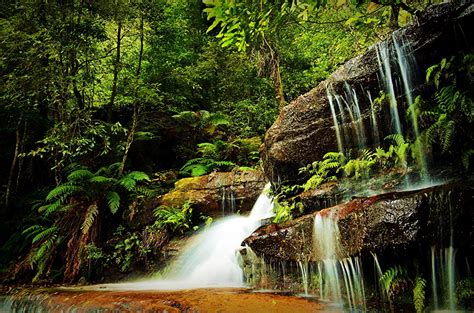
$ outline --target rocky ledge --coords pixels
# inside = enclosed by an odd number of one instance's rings
[[[181,207],[187,200],[193,204],[194,208],[203,214],[213,217],[219,217],[225,214],[250,211],[254,203],[263,189],[265,184],[265,178],[261,170],[246,170],[244,171],[220,172],[215,172],[205,176],[184,178],[176,182],[174,190],[160,197],[156,202],[156,206],[163,205]]]
[[[472,225],[474,218],[474,212],[471,208],[474,192],[474,187],[470,184],[451,183],[450,184],[412,191],[394,192],[363,198],[357,198],[342,204],[303,216],[287,223],[277,225],[273,224],[262,226],[243,242],[258,255],[267,258],[295,261],[317,261],[317,257],[313,252],[313,227],[316,214],[331,216],[336,220],[339,228],[342,257],[370,251],[377,252],[388,248],[392,249],[417,244],[428,247],[435,244],[448,244],[450,234],[450,225],[455,225],[455,236],[454,241],[459,246],[464,245],[467,250],[472,252],[474,232]]]

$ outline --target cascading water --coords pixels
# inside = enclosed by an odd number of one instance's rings
[[[313,249],[316,259],[322,260],[318,262],[318,272],[320,276],[320,297],[334,302],[342,306],[343,300],[342,285],[344,288],[345,294],[345,298],[350,310],[361,310],[365,311],[365,293],[361,263],[358,257],[339,258],[343,255],[339,241],[339,229],[337,223],[337,217],[333,211],[326,215],[316,214],[314,221],[313,244]],[[343,285],[340,282],[342,277]]]
[[[263,220],[274,216],[272,199],[267,196],[269,183],[257,200],[248,216],[230,215],[215,222],[191,239],[181,254],[161,275],[160,279],[129,283],[110,284],[102,286],[109,289],[146,290],[150,289],[165,290],[173,290],[210,287],[244,287],[244,275],[240,263],[240,257],[241,243],[256,229],[262,225]]]
[[[249,216],[245,217],[241,216],[230,216],[216,222],[207,229],[198,235],[191,241],[177,261],[171,265],[167,275],[165,275],[165,279],[187,282],[193,285],[238,286],[243,286],[243,272],[240,266],[238,258],[242,241],[261,225],[263,219],[273,216],[273,207],[272,200],[263,192],[259,197],[254,206]]]

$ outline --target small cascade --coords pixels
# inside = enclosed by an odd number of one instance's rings
[[[330,88],[327,89],[327,95],[337,139],[339,152],[344,152],[345,147],[346,145],[350,146],[351,144],[350,140],[351,136],[361,150],[367,146],[366,130],[365,129],[363,119],[360,108],[359,99],[354,88],[347,83],[344,83],[344,95],[337,94]],[[347,128],[353,132],[353,134],[347,134],[346,129]]]
[[[455,263],[456,251],[452,246],[447,248],[437,250],[434,246],[431,250],[431,276],[432,284],[433,304],[435,310],[444,309],[448,309],[452,311],[456,309],[456,278]]]
[[[393,81],[392,70],[390,64],[390,52],[388,42],[381,42],[376,45],[377,59],[379,67],[380,75],[386,92],[389,96],[392,131],[394,133],[402,135],[402,127],[399,115],[398,106],[396,98],[395,87]]]
[[[341,258],[342,253],[339,241],[339,231],[335,214],[332,212],[328,215],[317,214],[314,220],[313,245],[313,249],[316,259],[320,260],[317,265],[317,270],[320,277],[320,294],[321,298],[329,300],[341,305],[343,304],[343,290],[345,293],[345,299],[350,310],[365,310],[365,294],[361,262],[358,257],[352,258]]]
[[[190,242],[176,262],[172,264],[165,279],[187,282],[192,285],[243,286],[243,272],[239,263],[239,252],[243,240],[262,224],[262,220],[273,215],[273,204],[271,199],[266,194],[265,190],[257,200],[249,216],[228,216],[212,224],[210,227],[199,234]]]
[[[330,107],[333,121],[335,129],[338,148],[339,152],[344,153],[344,150],[341,136],[341,132],[334,105],[333,101],[333,97],[329,92],[329,90],[327,90],[327,95],[329,102]]]
[[[370,104],[371,114],[371,125],[373,136],[373,142],[375,146],[380,146],[380,138],[378,125],[377,118],[377,111],[370,92],[369,90],[367,93]]]
[[[302,281],[304,290],[304,294],[306,295],[310,294],[308,293],[309,279],[309,273],[308,262],[299,261],[298,264],[301,274]]]
[[[236,210],[236,203],[235,194],[232,188],[233,187],[221,187],[221,206],[222,216],[230,215],[231,214],[235,214]]]

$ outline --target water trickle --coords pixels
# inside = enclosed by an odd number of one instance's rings
[[[376,108],[371,95],[370,91],[368,91],[367,94],[369,99],[371,111],[371,125],[373,136],[373,141],[376,146],[380,146],[380,138],[378,126],[377,117],[377,108]]]
[[[344,152],[340,129],[339,124],[336,113],[333,101],[333,97],[329,92],[329,90],[327,90],[327,95],[329,102],[331,112],[335,130],[338,147],[339,152],[343,153]]]
[[[391,120],[393,132],[397,134],[402,134],[402,128],[401,124],[398,110],[398,106],[396,98],[395,89],[392,76],[392,71],[390,65],[390,52],[388,42],[381,42],[376,45],[377,59],[379,67],[380,72],[380,76],[382,79],[385,90],[389,96],[390,106]]]
[[[320,260],[317,265],[318,273],[320,276],[320,292],[321,298],[329,300],[339,304],[343,303],[342,299],[343,297],[342,287],[344,287],[346,302],[350,310],[365,310],[365,295],[362,268],[361,263],[358,257],[352,258],[351,257],[340,259],[342,253],[339,241],[340,236],[335,213],[332,212],[327,215],[316,214],[314,221],[313,244],[313,249],[316,259]],[[343,286],[341,286],[341,277],[343,282]]]

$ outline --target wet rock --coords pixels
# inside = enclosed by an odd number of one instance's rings
[[[215,172],[205,176],[184,178],[175,183],[175,189],[156,200],[155,207],[161,205],[181,207],[187,201],[191,201],[196,209],[203,214],[213,217],[218,217],[227,214],[239,211],[244,212],[250,211],[255,201],[263,189],[265,182],[265,178],[262,172],[258,170],[248,170],[244,171],[222,172]]]
[[[379,94],[380,86],[377,78],[378,66],[376,51],[376,47],[371,47],[366,53],[349,61],[341,67],[326,80],[307,93],[299,97],[282,109],[276,121],[266,133],[262,155],[265,173],[272,183],[283,183],[299,180],[297,169],[316,160],[321,160],[325,153],[338,150],[336,137],[326,92],[327,86],[342,95],[345,81],[354,86],[359,99],[367,98],[367,90],[375,97]],[[398,31],[398,36],[403,36],[411,42],[414,55],[418,62],[418,66],[422,71],[433,64],[437,63],[441,58],[469,48],[473,41],[473,32],[467,31],[474,28],[473,22],[474,6],[471,1],[455,1],[432,7],[418,17],[415,24]],[[369,111],[369,101],[360,101],[364,127],[370,130]],[[380,133],[384,136],[393,132],[389,128],[390,120],[386,121],[386,116],[380,116],[384,123],[380,123]],[[351,144],[347,148],[357,147],[356,141],[352,137]],[[423,79],[419,79],[417,89],[424,83]],[[386,43],[392,47],[393,43],[389,37]],[[345,124],[343,128],[350,129],[353,125]],[[367,138],[369,146],[371,139]],[[391,67],[396,68],[395,63]]]
[[[464,245],[468,249],[472,249],[474,212],[471,208],[474,192],[472,184],[456,184],[434,187],[417,191],[395,192],[364,198],[358,198],[350,201],[321,211],[306,215],[289,222],[278,225],[271,224],[260,228],[244,241],[257,255],[276,259],[296,261],[317,261],[316,257],[312,251],[312,239],[314,219],[316,214],[337,216],[337,221],[340,233],[340,240],[344,257],[370,251],[379,251],[389,248],[405,247],[416,244],[428,247],[435,244],[447,244],[450,239],[450,226],[454,226],[456,230],[454,239],[458,246]]]

